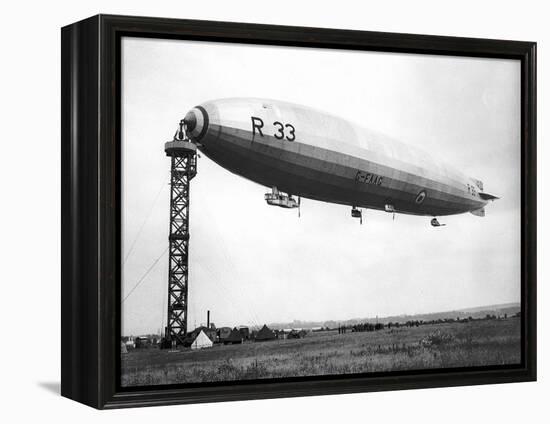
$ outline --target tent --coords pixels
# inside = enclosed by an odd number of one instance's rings
[[[194,340],[191,345],[191,349],[198,349],[209,348],[213,346],[213,343],[211,339],[207,336],[203,330],[202,329]]]
[[[216,342],[217,338],[217,335],[216,330],[207,328],[206,326],[201,326],[196,328],[192,331],[188,332],[185,340],[184,341],[184,346],[189,347],[190,347],[193,342],[197,338],[201,331],[204,332],[207,337],[211,339],[212,342]]]
[[[217,333],[215,329],[209,328],[205,326],[201,326],[192,331],[193,337],[199,336],[197,335],[202,331],[214,342],[216,341],[217,337]]]
[[[273,340],[276,338],[275,333],[264,324],[264,325],[258,332],[255,337],[255,341],[266,341]]]
[[[127,348],[125,343],[121,341],[121,354],[127,354],[128,352]]]
[[[223,340],[224,344],[238,344],[242,343],[243,339],[242,335],[238,329],[234,328],[231,332],[229,336]]]

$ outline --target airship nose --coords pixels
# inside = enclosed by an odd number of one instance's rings
[[[188,136],[195,142],[199,142],[202,140],[208,129],[209,119],[208,114],[204,108],[200,106],[196,106],[187,113],[184,118],[184,122]]]

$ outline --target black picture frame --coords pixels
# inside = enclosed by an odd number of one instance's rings
[[[532,381],[536,378],[536,42],[526,42],[266,25],[141,17],[98,15],[62,28],[61,158],[62,320],[62,357],[61,394],[98,409],[143,406],[333,394],[373,391]],[[122,36],[127,36],[337,49],[516,59],[521,62],[521,311],[522,360],[519,366],[470,368],[382,373],[364,375],[299,378],[282,380],[128,388],[120,388],[120,247],[121,243],[120,44]]]

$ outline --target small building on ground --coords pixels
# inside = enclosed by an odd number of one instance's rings
[[[244,326],[239,326],[239,332],[240,332],[243,339],[244,340],[248,340],[250,337],[250,331],[248,327]]]
[[[243,338],[241,332],[236,328],[234,328],[231,332],[228,337],[226,337],[223,341],[224,344],[240,344],[243,342]]]
[[[147,336],[140,336],[135,338],[135,347],[136,349],[141,348],[148,348],[152,346],[152,344],[151,339]]]
[[[222,342],[229,337],[232,331],[233,330],[229,327],[222,327],[217,329],[217,334],[219,342]]]
[[[307,333],[305,330],[301,329],[293,329],[287,336],[288,339],[298,339],[303,338],[305,337]]]

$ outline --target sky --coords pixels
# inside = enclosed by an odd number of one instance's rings
[[[430,217],[395,215],[369,210],[363,212],[363,225],[350,217],[350,207],[303,199],[300,219],[296,211],[267,206],[262,195],[270,190],[233,174],[200,155],[197,175],[191,182],[190,218],[189,329],[206,322],[206,311],[211,310],[211,321],[219,326],[252,325],[299,320],[319,321],[434,312],[520,301],[520,61],[509,60],[264,46],[171,40],[124,38],[122,44],[122,200],[123,204],[122,289],[122,335],[154,333],[166,326],[168,258],[169,178],[170,160],[164,155],[164,143],[172,139],[179,122],[192,107],[206,101],[229,97],[257,97],[287,101],[320,109],[422,149],[484,183],[485,191],[501,198],[487,206],[484,219],[467,213],[439,219],[446,227],[434,228],[429,225]]]

